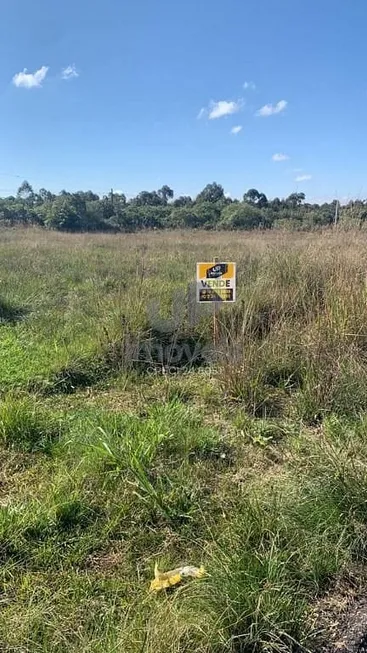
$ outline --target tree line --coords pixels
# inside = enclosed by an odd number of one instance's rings
[[[192,228],[240,230],[280,228],[309,229],[332,224],[335,220],[337,201],[321,204],[307,203],[304,192],[294,193],[285,198],[268,199],[265,194],[253,188],[248,190],[241,200],[228,198],[221,185],[215,182],[209,184],[194,198],[183,196],[175,198],[173,190],[166,184],[158,190],[141,192],[129,201],[123,193],[112,192],[101,197],[90,190],[71,193],[63,190],[57,195],[43,188],[35,192],[29,182],[23,181],[15,195],[0,199],[0,223],[8,226],[23,225],[38,225],[46,228],[67,231],[113,231],[132,232],[145,229],[161,229]],[[358,200],[341,209],[340,219],[351,218],[361,223],[367,219],[367,201]]]

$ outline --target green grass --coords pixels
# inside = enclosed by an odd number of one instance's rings
[[[18,399],[7,396],[0,405],[0,441],[3,447],[9,449],[11,448],[28,453],[39,451],[46,453],[50,453],[53,443],[59,439],[62,428],[61,417],[57,417],[54,412],[45,410],[42,406],[28,398]]]
[[[131,653],[276,653],[317,651],[320,634],[309,615],[317,602],[343,577],[358,573],[362,584],[366,565],[367,507],[367,330],[366,282],[364,265],[365,235],[361,233],[287,234],[175,233],[108,236],[54,234],[32,230],[2,231],[0,253],[3,264],[0,288],[0,647],[4,653],[26,652],[89,653],[124,651]],[[155,352],[147,362],[129,359],[131,343],[148,351],[147,344],[212,346],[212,315],[207,306],[193,325],[184,291],[195,275],[195,262],[216,257],[238,262],[238,302],[219,313],[220,337],[215,357],[198,366],[174,367],[171,375]],[[156,596],[148,592],[156,561],[164,571],[185,564],[204,565],[208,575]],[[159,302],[162,325],[166,328],[176,301],[181,310],[173,336],[150,328],[151,302]]]

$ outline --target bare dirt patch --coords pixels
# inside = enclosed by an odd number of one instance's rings
[[[316,604],[311,614],[312,627],[317,634],[316,643],[311,648],[318,653],[367,653],[367,579],[351,576],[339,581],[332,590]]]

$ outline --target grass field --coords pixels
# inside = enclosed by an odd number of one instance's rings
[[[322,651],[330,635],[322,630],[325,597],[357,593],[363,588],[367,551],[367,235],[360,231],[299,234],[263,233],[150,233],[134,235],[70,235],[29,229],[0,231],[0,470],[0,652],[111,653],[222,653]],[[210,307],[194,307],[185,293],[195,277],[195,263],[217,257],[238,262],[238,301],[218,313],[219,333],[216,351],[212,351],[212,316]],[[187,564],[206,567],[206,575],[159,594],[148,592],[156,562],[163,571]],[[207,354],[191,359],[167,360],[172,350]],[[153,303],[160,307],[161,322],[152,319]],[[171,313],[179,317],[169,330]]]

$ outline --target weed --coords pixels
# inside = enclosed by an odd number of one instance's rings
[[[10,396],[0,403],[0,439],[4,446],[26,452],[32,452],[41,451],[48,454],[52,449],[53,444],[59,439],[62,430],[61,419],[43,408],[40,404],[35,402],[28,398],[18,399]]]

